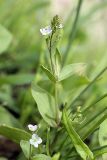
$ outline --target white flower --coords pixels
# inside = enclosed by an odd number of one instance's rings
[[[36,134],[33,134],[31,139],[29,140],[30,144],[34,146],[36,148],[38,148],[38,145],[42,143],[42,139]]]
[[[42,35],[47,35],[51,34],[52,31],[51,26],[46,26],[45,28],[41,28],[40,31]]]
[[[63,27],[62,23],[61,25],[60,23],[58,27],[57,25],[57,28],[62,29]]]
[[[37,130],[38,126],[37,128],[37,125],[35,125],[29,124],[28,126],[29,130],[33,132]]]

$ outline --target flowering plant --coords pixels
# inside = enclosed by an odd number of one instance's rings
[[[84,141],[94,130],[102,121],[99,117],[96,125],[96,117],[93,124],[91,120],[92,118],[92,114],[90,111],[91,105],[84,109],[78,104],[75,108],[75,103],[78,99],[87,89],[87,86],[71,103],[68,98],[69,94],[70,93],[66,93],[63,87],[67,80],[74,76],[78,79],[82,78],[89,83],[89,87],[94,81],[94,80],[90,83],[85,74],[86,68],[86,63],[77,63],[66,65],[62,64],[62,57],[59,50],[59,42],[62,36],[63,26],[59,17],[56,15],[53,19],[50,25],[44,28],[40,29],[41,34],[45,37],[49,55],[47,66],[41,65],[41,69],[44,74],[37,82],[37,79],[33,81],[31,90],[33,98],[36,102],[38,109],[43,119],[44,126],[44,133],[47,129],[47,135],[45,141],[40,138],[37,133],[38,129],[37,125],[28,125],[29,129],[32,133],[31,137],[27,143],[28,147],[28,154],[27,158],[33,160],[37,160],[41,159],[45,160],[57,160],[74,159],[93,160],[105,150],[104,149],[96,150],[92,151],[84,142]],[[49,88],[48,91],[43,84],[44,80],[46,82]],[[23,151],[25,152],[23,148],[24,148],[24,141],[21,141],[21,146]],[[40,149],[38,155],[37,152],[34,156],[35,151],[34,149]],[[89,115],[85,115],[87,111],[89,111]],[[95,79],[101,75],[99,73]],[[106,117],[104,113],[102,118]],[[101,74],[106,70],[104,69]],[[61,136],[64,139],[60,139]],[[44,144],[44,149],[43,147]]]
[[[75,63],[66,65],[66,58],[67,54],[60,53],[60,44],[64,27],[58,15],[56,15],[52,20],[50,25],[46,27],[40,29],[40,32],[46,41],[47,50],[47,54],[43,55],[43,60],[41,60],[41,65],[36,74],[36,76],[31,86],[31,92],[35,102],[38,110],[37,115],[32,111],[33,116],[37,118],[39,117],[40,121],[29,119],[31,121],[40,125],[36,125],[28,124],[28,130],[30,131],[25,131],[23,126],[18,123],[15,118],[10,116],[5,117],[8,119],[8,124],[12,119],[13,124],[14,125],[10,127],[5,124],[0,125],[0,134],[6,136],[12,140],[19,144],[24,154],[23,160],[27,159],[28,160],[78,160],[95,160],[99,156],[107,152],[107,146],[102,144],[106,138],[101,132],[106,125],[107,112],[107,108],[105,105],[100,106],[98,102],[103,101],[107,94],[105,94],[92,102],[91,104],[85,102],[84,98],[84,94],[96,81],[107,69],[107,66],[99,73],[95,76],[93,80],[88,79],[86,73],[87,65],[84,63]],[[95,148],[89,147],[93,145],[90,141],[96,135],[96,131],[99,136],[99,142],[101,146]],[[74,21],[73,29],[71,33],[71,40],[73,39],[74,35],[76,21]],[[1,109],[1,110],[5,116],[6,113],[5,109]],[[86,143],[83,141],[88,139],[89,143]],[[95,147],[99,144],[94,144]],[[68,44],[67,51],[69,48]],[[92,135],[92,137],[89,136]]]

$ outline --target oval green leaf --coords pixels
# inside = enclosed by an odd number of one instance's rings
[[[55,105],[55,101],[53,97],[43,89],[38,86],[37,85],[33,83],[32,86],[32,90],[31,88],[33,98],[34,98],[37,104],[38,108],[38,109],[40,113],[43,118],[50,126],[55,127],[57,126],[55,121],[57,113],[56,112]]]

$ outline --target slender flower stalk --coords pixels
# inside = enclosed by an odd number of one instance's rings
[[[30,160],[31,156],[31,153],[32,147],[30,143],[29,155],[29,159],[27,160]]]
[[[58,82],[56,82],[55,85],[55,101],[56,113],[56,119],[58,125],[59,123],[59,112],[58,99]]]
[[[58,97],[57,90],[57,83],[56,81],[54,85],[55,87],[54,86],[55,92],[55,100],[56,114],[56,119],[58,125],[59,122],[59,113],[58,104],[57,95]],[[52,44],[52,39],[53,33],[50,38],[50,47],[49,51],[50,55],[51,69],[53,74],[55,75],[53,76],[56,76],[55,73],[56,68],[53,67],[55,67],[53,63],[52,56],[52,47],[51,42]]]
[[[54,67],[52,59],[52,40],[53,32],[50,37],[50,44],[49,48],[50,60],[52,73],[54,74]]]
[[[58,15],[56,15],[51,22],[51,25],[44,28],[40,29],[40,33],[41,32],[43,36],[46,36],[46,40],[49,52],[50,61],[51,71],[53,75],[56,79],[59,78],[56,76],[59,76],[55,73],[57,73],[57,68],[55,56],[59,40],[60,40],[61,36],[61,30],[63,27],[64,26],[60,23],[61,21]],[[59,125],[59,113],[58,98],[58,84],[57,80],[54,83],[54,96],[55,102],[56,118],[55,116],[56,120],[57,125]]]

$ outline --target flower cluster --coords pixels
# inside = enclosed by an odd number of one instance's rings
[[[38,148],[38,145],[42,143],[42,140],[37,134],[33,133],[31,139],[29,140],[30,144],[34,146],[36,148]],[[29,130],[33,132],[37,131],[38,127],[39,126],[35,125],[29,124],[28,127]]]
[[[46,26],[45,28],[41,28],[40,30],[41,34],[45,36],[51,34],[52,33],[52,29],[51,26]],[[63,25],[62,24],[58,24],[60,25],[56,26],[56,28],[61,29],[63,28]]]
[[[53,19],[51,23],[51,26],[46,26],[45,28],[41,28],[40,31],[43,36],[50,35],[50,34],[55,32],[57,28],[58,29],[62,29],[63,27],[63,26],[60,22],[60,20],[57,14]]]

